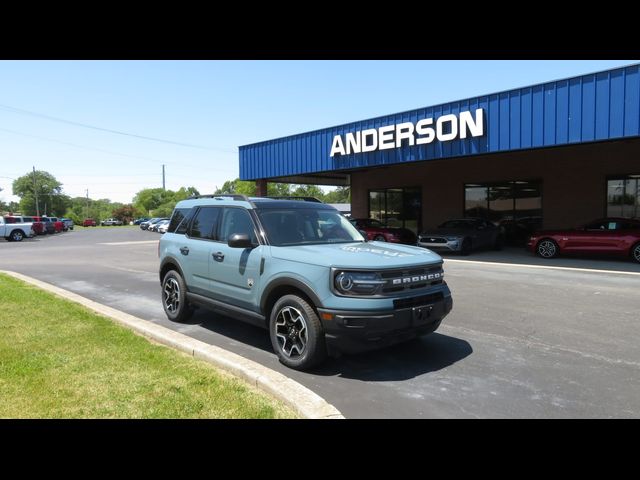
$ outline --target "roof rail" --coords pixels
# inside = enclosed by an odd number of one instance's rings
[[[279,200],[297,200],[318,203],[323,203],[322,201],[315,197],[307,196],[269,196],[268,198]]]
[[[207,195],[196,195],[189,197],[189,199],[212,198],[232,198],[233,200],[244,201],[250,202],[250,199],[246,195],[240,194],[211,194]]]

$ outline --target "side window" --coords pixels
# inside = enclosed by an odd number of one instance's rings
[[[595,222],[587,225],[585,228],[588,230],[606,230],[608,226],[608,224],[604,222],[600,221],[599,222]]]
[[[196,214],[192,222],[188,233],[190,237],[195,238],[211,240],[215,240],[215,233],[220,211],[220,208],[214,207],[202,207]]]
[[[233,234],[248,234],[253,243],[258,243],[253,222],[248,211],[240,208],[224,208],[224,217],[222,221],[220,232],[220,240],[226,242],[229,236]]]
[[[194,207],[189,210],[186,214],[185,218],[179,223],[174,233],[179,234],[185,234],[187,233],[187,229],[190,227],[190,223],[194,216],[197,209]]]
[[[167,231],[167,232],[172,233],[174,232],[188,213],[190,209],[186,208],[181,208],[179,209],[174,209]]]

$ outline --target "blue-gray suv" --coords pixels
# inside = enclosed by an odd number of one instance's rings
[[[177,204],[166,233],[159,243],[161,293],[164,310],[171,321],[188,320],[196,307],[204,307],[268,329],[273,347],[282,363],[294,369],[307,369],[322,362],[327,355],[337,356],[392,344],[435,331],[452,307],[451,293],[444,279],[441,257],[427,249],[381,242],[367,242],[358,230],[333,207],[319,202],[248,197],[241,195],[213,195],[187,199]]]

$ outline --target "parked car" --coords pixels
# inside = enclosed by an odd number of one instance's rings
[[[463,255],[468,255],[474,250],[485,248],[493,248],[497,250],[501,249],[503,244],[504,239],[500,228],[491,222],[481,218],[463,218],[449,220],[443,223],[434,229],[428,230],[419,235],[417,245],[432,250],[448,252],[457,252]]]
[[[147,230],[149,226],[150,225],[160,220],[162,218],[156,217],[154,217],[150,219],[142,222],[139,225],[142,230]]]
[[[85,218],[83,221],[83,227],[96,227],[97,225],[95,220],[91,218]]]
[[[36,235],[42,235],[46,233],[44,225],[39,219],[40,217],[23,216],[15,215],[10,216],[4,216],[5,223],[32,223],[32,229]]]
[[[52,234],[57,232],[56,223],[50,217],[46,217],[42,216],[44,217],[40,217],[40,222],[41,220],[43,224],[47,234]],[[60,230],[61,232],[61,229],[59,226]]]
[[[150,220],[150,218],[146,217],[142,217],[137,219],[136,218],[133,222],[133,225],[139,225],[143,222]]]
[[[52,223],[53,221],[55,233],[59,233],[65,231],[65,224],[57,217],[47,217]]]
[[[167,232],[170,221],[167,219],[168,220],[163,220],[154,225],[154,231],[156,231],[159,233],[163,234]]]
[[[637,262],[640,262],[640,219],[609,217],[590,222],[575,229],[540,231],[531,236],[527,245],[532,252],[544,258],[552,258],[558,255],[566,254],[583,255],[615,255],[625,257],[630,257]]]
[[[417,237],[415,233],[409,229],[396,227],[386,227],[379,221],[375,219],[361,219],[348,219],[357,229],[365,232],[368,240],[415,245]]]
[[[34,236],[34,232],[32,228],[32,223],[27,223],[23,222],[17,223],[7,223],[4,217],[0,217],[0,237],[3,237],[7,239],[7,241],[22,241],[26,237],[30,237]]]
[[[207,198],[191,198],[177,203],[167,232],[159,241],[159,275],[162,304],[169,321],[186,322],[197,306],[222,312],[266,329],[279,360],[288,367],[303,370],[321,363],[327,356],[382,347],[434,332],[452,308],[451,293],[444,279],[442,258],[431,251],[407,245],[367,243],[359,231],[332,206],[315,202],[295,201],[220,195]]]
[[[73,230],[74,228],[74,224],[73,220],[66,218],[60,218],[60,219],[66,227],[65,230]]]
[[[114,218],[109,218],[104,220],[103,220],[99,223],[103,226],[120,226],[124,224],[121,220]]]
[[[516,219],[510,218],[506,218],[499,221],[499,227],[501,228],[504,235],[505,244],[516,246],[524,246],[532,234],[542,228],[542,217],[538,216],[532,216],[528,217],[521,217]]]
[[[169,219],[167,218],[160,218],[155,222],[149,225],[148,229],[149,231],[158,232],[158,227],[165,221],[169,221]]]

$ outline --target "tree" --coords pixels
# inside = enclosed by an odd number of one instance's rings
[[[255,182],[251,181],[242,181],[237,178],[234,180],[225,182],[221,188],[218,189],[213,193],[218,194],[243,194],[249,196],[256,196],[257,188]],[[267,196],[286,196],[291,195],[291,188],[289,184],[279,183],[272,183],[270,181],[267,185]]]
[[[128,224],[131,221],[136,217],[136,208],[131,204],[127,204],[129,205],[124,205],[118,208],[115,208],[112,212],[112,217],[122,221],[124,224]]]
[[[324,196],[324,203],[350,203],[350,187],[346,186],[339,186],[334,190],[327,192]]]
[[[66,210],[69,205],[70,200],[68,196],[62,194],[62,184],[51,174],[45,171],[36,170],[35,173],[30,172],[16,179],[12,184],[13,190],[13,194],[20,197],[20,209],[22,214],[29,215],[35,215],[37,210],[36,205],[36,195],[37,193],[38,205],[41,214],[45,213],[55,215],[62,215]]]
[[[290,195],[297,196],[302,196],[315,197],[321,200],[324,198],[324,193],[318,186],[314,185],[299,185]]]
[[[164,190],[161,188],[155,188],[151,189],[143,189],[137,193],[133,200],[134,205],[142,210],[146,213],[157,208],[161,205],[174,200],[175,193],[170,190]]]

